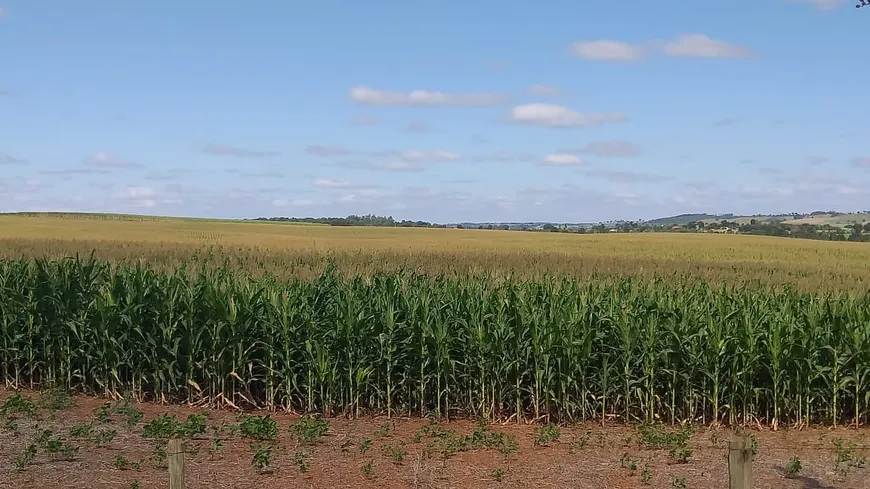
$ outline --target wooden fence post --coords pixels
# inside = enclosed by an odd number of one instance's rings
[[[729,456],[728,460],[729,472],[729,489],[752,489],[752,457],[751,442],[749,437],[734,435],[729,443]]]
[[[175,439],[169,440],[167,452],[169,465],[169,489],[184,489],[184,454],[181,440]]]

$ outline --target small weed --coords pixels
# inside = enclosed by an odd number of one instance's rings
[[[500,468],[497,468],[492,471],[491,475],[492,479],[496,481],[497,482],[501,482],[503,479],[505,473],[504,469]]]
[[[620,466],[628,470],[633,475],[635,474],[638,468],[638,462],[634,459],[629,456],[628,453],[624,453],[620,460]]]
[[[0,406],[0,415],[7,415],[17,413],[21,413],[31,417],[36,414],[36,404],[30,399],[21,395],[20,392],[16,391]]]
[[[638,429],[640,433],[640,439],[639,441],[641,445],[651,449],[661,449],[679,447],[684,446],[693,433],[692,429],[688,427],[676,432],[671,432],[663,430],[655,426],[647,425],[641,425]]]
[[[111,403],[105,403],[100,406],[94,409],[93,413],[96,419],[101,423],[109,423],[111,420]]]
[[[673,478],[671,486],[674,489],[686,489],[687,487],[687,482],[685,477],[681,476],[678,476]]]
[[[362,455],[368,452],[368,451],[371,447],[372,443],[372,440],[368,438],[363,438],[360,445],[359,449],[359,453]]]
[[[588,446],[592,432],[588,431],[581,436],[576,436],[574,441],[571,445],[572,448],[576,447],[581,450],[585,449]]]
[[[344,442],[343,442],[341,446],[341,450],[343,454],[347,454],[349,453],[351,448],[355,444],[353,444],[352,440],[349,439]]]
[[[407,452],[402,446],[396,447],[387,444],[384,448],[384,452],[390,456],[393,460],[396,465],[402,465],[404,458],[407,454]]]
[[[375,431],[374,435],[379,438],[381,438],[389,436],[391,429],[389,423],[385,423],[381,425],[380,425],[378,429]]]
[[[126,470],[129,468],[130,464],[129,460],[123,454],[119,454],[114,457],[113,463],[113,467],[118,470]]]
[[[143,438],[167,439],[173,436],[177,423],[175,416],[171,416],[167,414],[162,414],[150,422],[145,424],[143,428],[142,435]]]
[[[142,419],[144,415],[143,412],[134,406],[124,405],[116,408],[114,411],[124,419],[125,425],[128,429],[133,429]]]
[[[70,461],[74,459],[79,448],[68,443],[66,441],[63,437],[58,436],[56,437],[50,436],[51,431],[45,430],[50,435],[40,441],[46,453],[54,460],[61,460]]]
[[[370,460],[369,461],[365,463],[362,467],[362,471],[363,475],[366,479],[372,479],[374,476],[373,462],[374,461]]]
[[[294,453],[293,461],[296,466],[301,473],[307,473],[310,468],[310,460],[311,456],[308,452],[302,451],[298,451]]]
[[[643,468],[641,475],[641,479],[644,484],[648,484],[651,482],[652,476],[652,472],[651,467],[650,467],[648,462],[645,462]]]
[[[677,463],[683,464],[688,463],[689,459],[691,458],[693,453],[692,449],[687,446],[683,445],[683,446],[671,448],[669,453],[671,458]]]
[[[328,422],[324,420],[318,415],[313,416],[306,416],[301,418],[296,422],[292,424],[290,428],[296,438],[297,444],[304,445],[312,445],[318,442],[320,438],[328,432],[329,428]]]
[[[130,483],[129,488],[130,489],[140,489],[140,484],[138,480]]]
[[[551,443],[558,442],[560,435],[560,428],[556,425],[549,423],[540,427],[538,434],[534,442],[534,446],[547,446]]]
[[[242,415],[239,419],[239,432],[244,437],[259,440],[274,440],[278,438],[278,429],[277,424],[269,415],[263,416],[256,416]]]
[[[255,470],[259,473],[264,473],[271,472],[271,466],[273,458],[273,448],[271,445],[262,443],[255,442],[251,446],[254,452],[251,463]]]
[[[166,442],[162,440],[157,440],[154,448],[152,452],[151,458],[158,466],[162,466],[167,462]]]
[[[19,425],[15,420],[11,418],[7,418],[3,424],[2,429],[4,432],[13,434],[18,436],[19,432]]]
[[[845,479],[851,468],[861,468],[865,466],[867,462],[865,457],[855,457],[856,444],[852,442],[846,442],[841,438],[837,438],[831,441],[834,445],[836,450],[835,470],[841,479]]]
[[[209,451],[213,455],[222,451],[223,447],[223,442],[221,437],[217,435],[213,439]]]
[[[90,438],[93,433],[94,426],[92,422],[87,423],[83,423],[77,424],[73,426],[69,429],[69,436],[72,438]]]
[[[623,437],[622,441],[624,446],[626,447],[630,446],[633,440],[633,436],[631,435],[627,435]]]
[[[37,448],[36,444],[29,444],[23,451],[23,452],[13,458],[12,462],[17,470],[24,470],[28,465],[32,464],[36,456],[37,452]]]
[[[69,409],[74,406],[74,400],[66,391],[58,388],[59,389],[51,389],[43,392],[39,403],[39,407],[52,411],[61,411]]]
[[[206,429],[205,415],[201,414],[190,414],[185,421],[179,422],[174,415],[163,414],[146,424],[143,428],[142,436],[145,438],[166,439],[173,437],[186,438],[191,438],[205,433]]]
[[[785,466],[786,477],[794,477],[798,475],[802,469],[802,465],[801,461],[797,456],[793,456]]]
[[[110,443],[114,440],[117,435],[117,430],[106,428],[98,431],[92,439],[96,444],[101,446],[106,445]]]

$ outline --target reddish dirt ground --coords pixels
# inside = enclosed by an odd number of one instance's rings
[[[428,420],[376,417],[353,420],[328,418],[329,430],[316,445],[299,447],[290,427],[300,417],[288,414],[272,413],[281,433],[269,473],[258,473],[252,465],[252,442],[236,434],[223,434],[223,448],[213,452],[212,426],[237,423],[237,412],[223,410],[208,412],[208,432],[188,442],[199,453],[186,455],[186,488],[352,488],[377,486],[381,489],[404,488],[680,488],[727,488],[727,441],[733,432],[699,427],[687,442],[693,453],[688,463],[676,463],[667,449],[641,448],[636,428],[620,425],[585,424],[560,427],[559,440],[542,447],[534,445],[541,424],[491,424],[488,430],[516,436],[517,451],[508,455],[484,448],[458,452],[446,458],[434,438],[424,436],[417,442],[415,436]],[[145,417],[130,430],[116,414],[107,424],[96,420],[95,409],[109,401],[91,397],[75,397],[73,407],[59,411],[40,409],[35,416],[14,413],[0,418],[0,488],[168,488],[167,462],[153,458],[155,442],[142,436],[142,425],[165,413],[176,415],[181,420],[201,410],[193,407],[137,404]],[[855,463],[836,463],[835,439],[854,444],[853,460],[870,455],[870,430],[863,428],[817,428],[798,430],[753,430],[759,446],[754,465],[756,489],[783,489],[870,488],[870,470]],[[37,429],[49,429],[80,448],[70,461],[53,460],[42,447],[27,466],[18,470],[13,462],[36,437]],[[91,441],[71,438],[69,431],[74,425],[93,422],[96,430],[117,430],[117,436],[102,447]],[[468,436],[476,427],[473,421],[438,422],[437,428]],[[800,458],[802,469],[796,477],[786,477],[785,466],[794,455]],[[293,459],[298,450],[309,453],[309,469],[303,473]],[[388,448],[402,446],[407,453],[401,462],[395,460]],[[115,463],[119,456],[140,467],[119,469]],[[362,440],[371,439],[371,448],[360,454]],[[21,392],[38,403],[40,393]],[[7,400],[12,392],[0,390],[0,402]],[[633,472],[625,457],[637,461]],[[496,470],[502,471],[501,480],[496,480]],[[9,418],[18,426],[12,429]],[[644,480],[644,465],[649,479]]]

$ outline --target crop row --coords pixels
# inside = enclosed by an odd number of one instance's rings
[[[583,281],[569,278],[534,281],[492,281],[485,278],[435,277],[400,273],[346,278],[329,269],[317,279],[280,280],[221,268],[161,271],[142,265],[114,265],[94,260],[0,260],[0,376],[15,385],[50,385],[88,392],[132,393],[138,397],[352,415],[374,412],[438,416],[543,417],[558,420],[615,418],[627,421],[807,423],[863,423],[870,419],[870,296],[814,295],[749,287],[710,287],[703,283],[625,280]]]

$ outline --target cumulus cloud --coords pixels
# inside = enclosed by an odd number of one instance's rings
[[[543,164],[553,166],[577,166],[585,164],[580,157],[575,154],[569,153],[553,153],[545,156],[542,162]]]
[[[516,123],[549,127],[569,127],[596,126],[611,123],[626,121],[627,117],[619,113],[581,113],[559,105],[537,103],[514,106],[509,118]]]
[[[752,56],[752,51],[746,47],[719,40],[715,40],[703,34],[685,34],[680,36],[675,40],[664,45],[664,53],[671,56],[682,57],[715,58],[746,58]]]
[[[574,55],[582,58],[594,60],[617,61],[625,62],[632,61],[638,61],[644,59],[650,51],[649,48],[642,45],[613,40],[596,40],[592,41],[584,40],[575,42],[572,46],[571,50]]]
[[[105,152],[98,152],[85,160],[85,164],[93,167],[109,169],[110,168],[139,168],[141,165]]]
[[[563,95],[563,92],[560,88],[553,86],[541,84],[535,84],[526,89],[529,94],[549,96],[556,97]]]
[[[237,157],[242,158],[261,158],[276,157],[281,155],[281,152],[274,151],[252,150],[229,145],[209,144],[202,149],[204,153],[213,155]]]
[[[131,205],[138,207],[150,208],[156,206],[156,194],[151,187],[137,186],[127,186],[118,195],[119,199],[126,201]]]
[[[354,160],[334,162],[331,165],[344,167],[349,169],[406,172],[417,172],[425,170],[424,165],[459,161],[463,158],[462,154],[454,151],[446,150],[354,150],[342,147],[316,146],[308,146],[305,151],[323,157],[352,156]]]
[[[628,62],[634,62],[643,60],[651,54],[656,53],[677,57],[716,58],[746,58],[752,56],[752,51],[747,47],[720,40],[715,40],[704,34],[684,34],[671,41],[663,42],[655,41],[635,44],[616,40],[584,40],[575,42],[571,48],[572,54],[578,57],[593,60]]]
[[[451,93],[423,90],[415,90],[408,92],[400,92],[376,89],[365,86],[357,86],[350,89],[349,94],[352,100],[362,104],[384,106],[467,106],[471,107],[478,106],[489,106],[502,103],[507,99],[503,94],[491,93],[473,93],[465,94]]]

